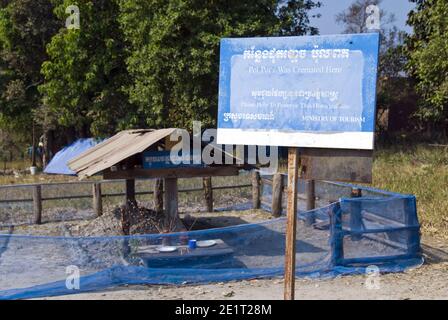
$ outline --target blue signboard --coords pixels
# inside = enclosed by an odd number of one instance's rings
[[[375,33],[366,34],[317,36],[221,39],[221,48],[218,127],[218,144],[264,145],[302,147],[361,149],[373,149],[375,122],[377,70],[378,66],[379,34]]]
[[[198,161],[193,161],[193,154],[188,155],[184,156],[173,156],[170,151],[148,151],[143,153],[143,169],[157,169],[168,168],[191,167],[203,167],[204,165],[200,163],[197,165]]]

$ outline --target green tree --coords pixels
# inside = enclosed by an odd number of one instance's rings
[[[52,39],[47,48],[49,58],[42,66],[42,73],[45,78],[45,83],[38,88],[44,96],[43,100],[45,109],[42,113],[47,116],[48,121],[67,128],[73,128],[76,136],[86,136],[92,134],[96,136],[105,136],[135,124],[133,111],[126,94],[122,89],[128,81],[128,74],[126,70],[125,57],[126,52],[121,31],[116,19],[118,15],[118,7],[115,0],[53,0],[56,7],[54,11],[56,15],[61,21],[65,21],[68,16],[65,9],[70,5],[78,5],[80,13],[80,29],[72,29],[62,28]]]
[[[40,102],[40,95],[36,87],[44,80],[40,71],[41,63],[47,59],[45,47],[57,30],[60,24],[52,14],[52,5],[50,0],[2,0],[0,4],[0,125],[4,128],[29,133],[33,117],[33,112],[39,108]]]
[[[413,33],[407,40],[407,54],[409,61],[407,66],[410,74],[415,77],[417,84],[417,90],[421,97],[418,107],[418,115],[431,135],[440,133],[445,139],[448,135],[448,36],[448,2],[444,0],[410,0],[416,3],[416,9],[409,14],[408,20],[408,24],[413,27]]]
[[[193,120],[203,121],[206,126],[213,126],[216,118],[218,91],[219,59],[219,40],[224,37],[293,35],[316,34],[318,30],[310,26],[309,10],[321,6],[319,2],[308,0],[291,0],[287,1],[269,0],[252,1],[230,0],[156,0],[152,1],[142,0],[118,0],[120,4],[120,16],[119,21],[127,42],[129,43],[127,65],[132,81],[128,89],[130,99],[137,107],[138,118],[143,118],[147,125],[153,127],[173,126],[190,128]]]
[[[336,15],[336,22],[344,26],[344,33],[364,33],[369,32],[366,25],[366,21],[368,17],[367,8],[370,5],[377,5],[380,9],[380,42],[380,52],[378,73],[377,104],[377,131],[381,140],[386,141],[390,140],[393,132],[409,129],[412,123],[410,120],[415,109],[415,93],[413,89],[412,82],[405,71],[405,66],[407,61],[404,48],[405,32],[401,31],[394,25],[395,17],[391,14],[381,8],[382,0],[355,0],[348,9]]]

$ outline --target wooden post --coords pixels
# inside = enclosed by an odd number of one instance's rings
[[[331,263],[333,267],[343,264],[344,255],[343,244],[343,238],[344,236],[342,228],[342,220],[340,203],[336,203],[331,213],[330,218],[330,232],[331,254]]]
[[[95,183],[92,185],[93,203],[93,208],[96,216],[99,217],[103,215],[102,198],[101,183]]]
[[[127,179],[126,181],[125,200],[126,202],[123,208],[122,213],[122,226],[123,232],[126,236],[130,234],[131,222],[130,218],[131,212],[137,208],[137,203],[135,197],[135,179]]]
[[[315,209],[315,181],[313,180],[307,180],[306,183],[306,211],[310,211]],[[313,213],[307,213],[306,216],[305,225],[310,226],[315,223],[315,217]]]
[[[154,210],[159,214],[163,212],[163,179],[157,179],[155,180],[154,191]]]
[[[137,203],[136,204],[135,191],[135,179],[127,179],[126,182],[126,189],[125,193],[126,199],[126,206],[132,206],[136,207]]]
[[[36,224],[40,225],[42,222],[42,199],[41,186],[36,184],[33,188],[33,202],[34,220],[34,224]]]
[[[254,170],[253,172],[252,170],[252,195],[253,209],[260,209],[261,205],[261,181],[260,174],[258,171]]]
[[[360,231],[362,227],[363,224],[361,212],[361,204],[360,202],[355,200],[356,201],[350,202],[350,229],[353,231]],[[353,188],[351,192],[351,198],[361,198],[362,196],[362,189],[357,188]],[[362,239],[362,235],[353,233],[352,235],[351,233],[351,240],[356,241],[358,241]]]
[[[206,177],[204,178],[203,179],[204,201],[207,212],[213,212],[213,195],[212,182],[212,178],[210,177]]]
[[[166,217],[168,224],[168,228],[170,229],[175,227],[177,222],[178,216],[177,218],[178,210],[178,189],[177,178],[165,178],[165,200],[164,198],[165,206],[165,211]],[[168,230],[166,231],[170,232],[173,230]]]
[[[277,173],[278,174],[274,174],[273,178],[272,191],[272,215],[275,217],[280,217],[282,212],[282,204],[283,182],[283,178],[281,174]]]
[[[296,236],[297,214],[297,189],[298,175],[299,159],[298,148],[288,148],[288,169],[287,212],[286,239],[285,265],[284,298],[286,300],[294,300],[295,292],[295,273],[296,251]]]
[[[404,223],[406,227],[418,226],[418,221],[416,220],[417,216],[417,212],[416,197],[407,197],[403,199],[403,205]],[[415,233],[419,232],[417,229],[414,234],[410,229],[406,234],[406,244],[407,254],[414,258],[420,251],[420,237],[415,237]]]

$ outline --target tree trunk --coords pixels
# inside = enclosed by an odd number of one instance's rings
[[[36,165],[36,139],[35,124],[33,120],[32,129],[32,155],[31,153],[32,166],[35,167]]]

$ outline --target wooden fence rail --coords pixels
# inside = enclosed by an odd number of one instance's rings
[[[163,182],[161,185],[156,183],[153,190],[143,191],[135,191],[135,185],[131,185],[125,180],[98,180],[96,181],[87,181],[35,184],[28,184],[0,186],[0,192],[8,188],[13,189],[18,188],[29,189],[32,197],[19,199],[0,199],[0,204],[5,203],[22,203],[27,202],[32,203],[33,209],[34,223],[39,225],[42,221],[42,202],[47,201],[69,200],[84,199],[92,199],[92,207],[96,216],[101,216],[103,213],[103,205],[102,201],[104,198],[117,197],[129,198],[131,195],[134,200],[135,196],[154,195],[155,210],[163,210],[163,198],[166,191],[163,187]],[[252,203],[254,209],[259,209],[262,204],[271,208],[271,212],[275,218],[282,214],[282,200],[284,196],[285,186],[281,174],[276,174],[270,178],[264,176],[260,176],[259,172],[253,171],[250,183],[246,184],[219,186],[213,186],[210,178],[203,178],[203,187],[178,189],[179,193],[199,192],[203,192],[204,204],[208,211],[213,211],[213,191],[240,188],[252,188]],[[91,185],[91,194],[85,194],[58,196],[43,196],[42,191],[45,187],[72,186],[79,185]],[[313,209],[315,205],[314,181],[308,181],[305,195],[303,199],[307,201],[307,210]],[[103,193],[103,185],[121,183],[127,186],[125,192],[115,192]],[[263,195],[263,191],[264,186],[269,186],[272,190],[272,195],[270,203],[266,203]]]
[[[118,183],[117,180],[101,180],[103,181],[86,182],[82,181],[78,182],[49,183],[45,184],[28,184],[16,185],[0,186],[0,191],[10,188],[15,189],[19,188],[30,189],[32,194],[32,198],[12,199],[0,199],[0,203],[18,203],[29,202],[33,203],[33,224],[42,224],[42,213],[43,209],[42,202],[47,201],[85,199],[92,198],[92,206],[96,216],[101,216],[103,213],[103,208],[102,199],[110,197],[125,197],[129,196],[129,190],[122,192],[102,193],[102,185],[109,183]],[[180,189],[177,191],[182,193],[197,192],[204,192],[204,200],[208,211],[213,211],[213,190],[222,190],[240,188],[246,188],[253,187],[252,184],[245,184],[221,186],[212,186],[211,179],[204,178],[203,188],[190,188]],[[85,185],[92,185],[92,193],[88,194],[42,197],[42,189],[48,186],[68,186]],[[159,191],[156,190],[139,192],[134,190],[133,196],[153,195]],[[161,189],[162,195],[165,193],[165,190]],[[126,182],[120,180],[118,182]]]

